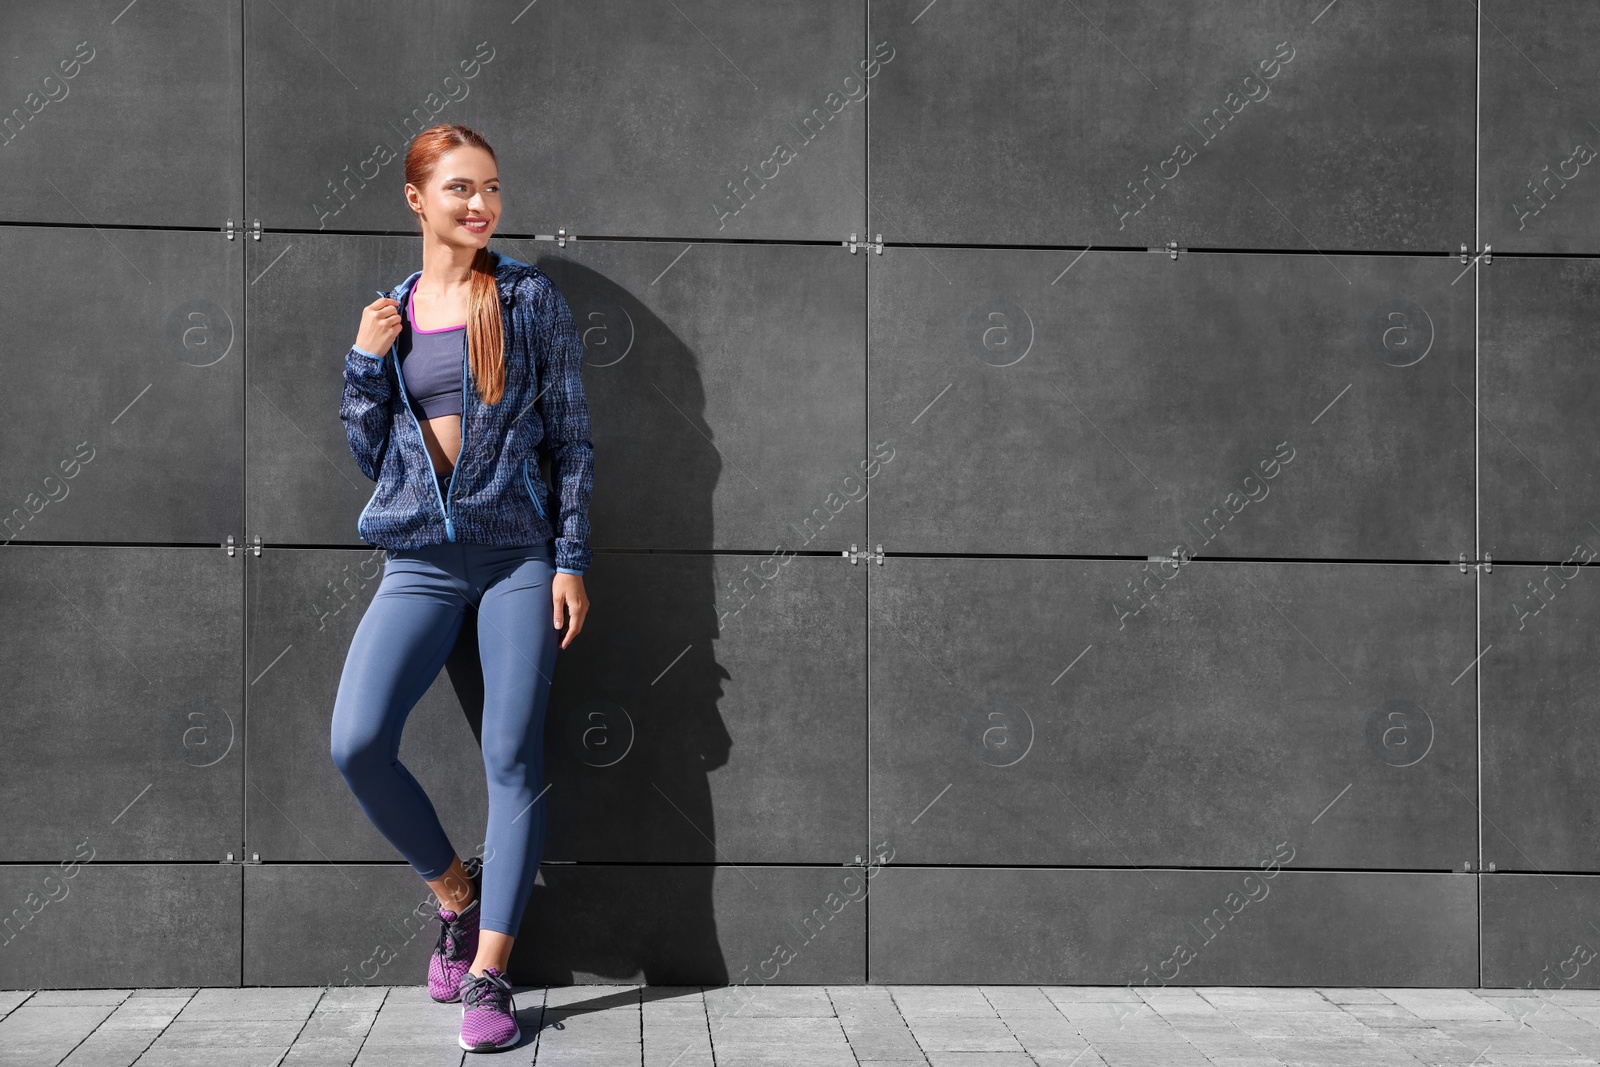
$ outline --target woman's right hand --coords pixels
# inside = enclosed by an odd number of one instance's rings
[[[402,328],[398,302],[391,298],[383,297],[364,307],[355,345],[368,352],[381,355],[388,352]]]

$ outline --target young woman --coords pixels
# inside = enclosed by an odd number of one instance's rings
[[[331,725],[331,756],[365,813],[438,896],[441,928],[429,969],[429,994],[439,1002],[462,1002],[461,1047],[471,1052],[507,1048],[521,1039],[505,968],[536,874],[545,836],[542,732],[555,655],[580,633],[589,607],[581,575],[590,562],[588,508],[593,480],[589,414],[581,379],[583,347],[566,300],[539,269],[486,248],[502,210],[495,154],[479,132],[461,125],[437,125],[417,135],[406,154],[404,193],[422,228],[422,269],[364,308],[355,344],[347,351],[340,413],[356,463],[378,486],[357,521],[360,537],[387,550],[383,578],[353,637],[339,685]],[[490,795],[485,859],[463,862],[447,838],[426,793],[398,759],[402,727],[411,709],[437,676],[470,609],[476,612],[484,697],[481,745]],[[547,458],[556,490],[550,498],[537,460]]]

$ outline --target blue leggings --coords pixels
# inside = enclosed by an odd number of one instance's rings
[[[436,678],[455,643],[468,606],[476,606],[484,692],[481,746],[488,784],[489,808],[481,886],[480,928],[515,936],[534,884],[547,830],[543,776],[543,724],[561,633],[552,623],[553,542],[532,546],[498,546],[457,542],[389,552],[378,590],[356,629],[344,666],[332,718],[330,755],[369,819],[426,881],[442,877],[457,856],[424,789],[397,758],[402,729],[408,714]]]

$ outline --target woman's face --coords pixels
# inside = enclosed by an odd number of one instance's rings
[[[501,212],[500,189],[494,156],[477,146],[463,145],[442,155],[423,190],[407,183],[405,193],[413,211],[418,212],[423,230],[445,244],[468,248],[481,248],[488,244]]]

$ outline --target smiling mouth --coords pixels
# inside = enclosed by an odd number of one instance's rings
[[[486,230],[489,224],[488,219],[469,219],[458,220],[462,226],[476,232],[482,232]]]

